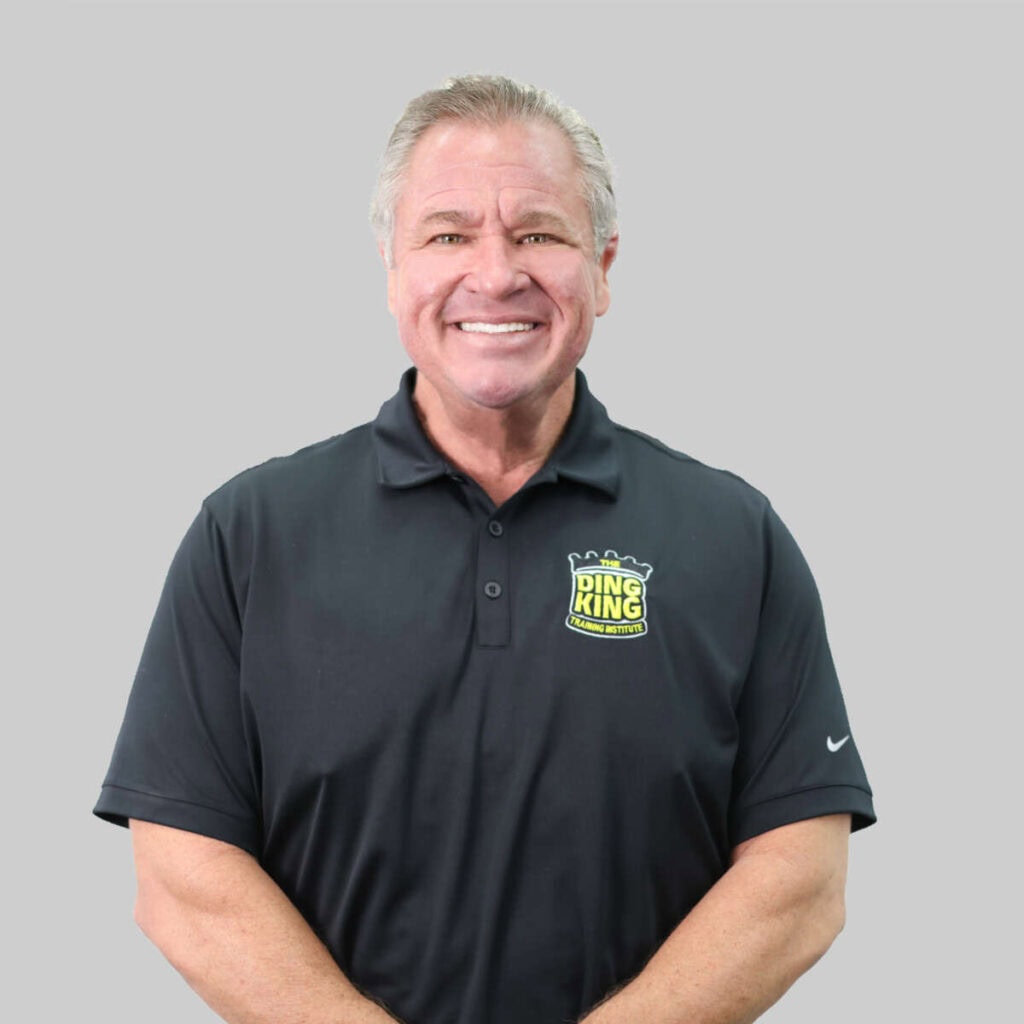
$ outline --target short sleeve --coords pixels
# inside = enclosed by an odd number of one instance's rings
[[[768,830],[810,817],[850,812],[854,829],[865,827],[875,820],[871,790],[856,746],[828,644],[820,598],[808,566],[790,533],[769,505],[763,522],[764,581],[756,644],[738,706],[739,748],[734,770],[730,831],[733,845]]]
[[[94,814],[108,821],[126,826],[129,818],[146,820],[221,839],[257,855],[260,831],[254,769],[247,742],[240,683],[241,618],[231,578],[224,539],[211,511],[204,505],[182,542],[171,565],[141,659],[112,758]]]

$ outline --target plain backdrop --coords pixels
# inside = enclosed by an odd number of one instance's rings
[[[1006,1019],[1016,988],[1020,878],[1013,822],[1019,817],[1021,648],[1020,349],[1024,340],[1024,10],[1014,4],[415,5],[74,3],[5,9],[0,32],[4,149],[2,164],[3,512],[4,871],[5,1011],[16,1019],[197,1024],[215,1019],[135,928],[129,835],[90,816],[169,559],[204,495],[237,471],[371,419],[407,364],[385,305],[385,283],[365,216],[379,153],[406,100],[455,72],[497,71],[545,86],[584,112],[601,134],[617,168],[621,237],[609,315],[599,322],[583,369],[613,416],[713,465],[730,468],[767,493],[800,542],[819,584],[851,716],[881,821],[852,840],[848,927],[829,954],[764,1020],[797,1024]]]

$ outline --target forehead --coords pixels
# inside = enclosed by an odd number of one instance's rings
[[[464,121],[443,121],[429,128],[417,142],[405,174],[399,204],[413,213],[451,193],[486,194],[509,190],[526,201],[544,196],[567,209],[583,203],[578,167],[572,147],[559,128],[546,121],[530,120],[493,126]]]

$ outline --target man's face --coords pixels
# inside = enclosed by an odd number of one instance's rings
[[[613,238],[598,261],[594,258],[592,228],[571,146],[557,128],[544,121],[513,122],[494,128],[461,121],[444,121],[427,130],[415,146],[396,210],[392,268],[388,272],[388,299],[403,343],[417,369],[448,408],[506,409],[518,404],[544,406],[560,387],[566,386],[589,341],[595,316],[603,315],[609,304],[607,277],[617,240]]]

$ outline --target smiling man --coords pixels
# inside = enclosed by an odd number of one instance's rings
[[[545,120],[530,119],[483,124],[458,120],[442,121],[423,134],[411,155],[396,213],[388,280],[389,305],[397,320],[401,338],[418,372],[413,397],[424,426],[436,446],[466,471],[498,505],[511,496],[545,463],[569,417],[575,390],[574,369],[586,351],[595,319],[609,308],[607,273],[616,252],[617,236],[596,240],[580,184],[577,158],[560,128]]]
[[[373,423],[243,473],[206,499],[170,569],[96,814],[132,828],[138,880],[138,923],[223,1019],[247,1024],[555,1024],[584,1019],[590,1024],[737,1024],[752,1021],[827,949],[842,925],[848,833],[874,821],[871,798],[829,654],[818,596],[802,556],[765,497],[741,481],[611,422],[576,368],[609,301],[608,276],[618,244],[609,168],[597,137],[580,117],[544,92],[501,78],[456,78],[409,104],[385,151],[372,213],[399,335],[414,365]]]

